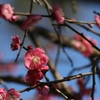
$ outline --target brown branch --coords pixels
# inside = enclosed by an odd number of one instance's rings
[[[100,36],[100,33],[95,31],[95,30],[92,29],[87,27],[88,26],[86,26],[82,24],[77,24],[79,23],[75,24],[87,30],[88,31],[89,31],[94,34],[98,36]]]
[[[3,81],[10,82],[18,83],[19,84],[27,85],[22,78],[23,77],[18,76],[20,77],[7,76],[0,76],[0,79],[3,79]]]
[[[79,24],[90,24],[88,23],[94,24],[98,24],[96,22],[92,22],[80,21],[73,20],[69,19],[65,19],[66,22]]]
[[[100,55],[95,59],[94,60],[92,69],[93,73],[92,78],[93,79],[92,86],[92,91],[91,96],[92,100],[94,100],[94,96],[95,88],[96,81],[95,80],[95,74],[97,66],[97,64],[100,59]]]

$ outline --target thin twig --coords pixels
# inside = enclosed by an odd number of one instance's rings
[[[69,19],[65,19],[65,21],[71,23],[84,24],[91,24],[89,23],[93,24],[97,24],[97,22],[92,22],[80,21],[73,20]]]
[[[82,25],[84,24],[74,23],[77,25],[87,30],[88,31],[89,31],[94,34],[98,36],[100,36],[100,33],[95,31],[95,30],[92,29],[87,27],[88,26]]]
[[[15,60],[16,63],[17,61],[19,56],[23,47],[23,45],[25,41],[26,35],[27,37],[28,30],[26,30],[21,44],[20,49]]]
[[[58,89],[56,88],[51,84],[50,86],[54,89],[67,100],[69,100],[67,96],[62,92]],[[49,78],[45,75],[44,75],[47,82],[50,82]]]
[[[92,69],[93,75],[92,76],[93,82],[92,87],[92,91],[91,96],[92,100],[94,100],[94,94],[96,81],[95,80],[95,76],[97,65],[99,59],[100,61],[100,54],[94,61]]]
[[[56,68],[58,63],[60,52],[60,47],[62,46],[58,45],[57,54],[56,55],[55,64]]]
[[[21,93],[27,91],[29,91],[39,86],[43,85],[47,85],[60,83],[65,81],[69,81],[79,78],[91,75],[100,73],[100,71],[94,73],[92,72],[81,73],[79,74],[67,77],[65,77],[62,79],[57,80],[53,81],[45,82],[40,82],[38,85],[34,86],[21,90],[20,91]]]
[[[28,28],[26,31],[25,29],[25,33],[23,38],[22,43],[20,47],[20,49],[15,60],[16,63],[17,61],[19,56],[23,47],[25,40],[26,37],[28,33]],[[34,0],[31,0],[30,6],[30,10],[29,13],[31,14],[32,13],[33,1]]]
[[[81,67],[75,68],[72,69],[67,76],[73,75],[72,74],[76,71],[77,71],[90,67],[92,64],[91,63],[87,65]]]
[[[92,12],[100,16],[100,13],[99,13],[95,11]]]
[[[14,12],[14,14],[19,15],[26,16],[35,15],[33,14],[20,12]],[[49,18],[53,15],[42,15],[40,16]]]
[[[63,51],[67,57],[70,62],[72,67],[73,67],[73,62],[71,58],[69,56],[65,50],[64,46],[63,49],[62,47]]]
[[[33,0],[31,0],[30,5],[29,13],[31,14],[32,12],[33,4]]]

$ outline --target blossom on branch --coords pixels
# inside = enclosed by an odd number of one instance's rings
[[[25,77],[24,81],[28,84],[33,86],[39,83],[37,82],[42,80],[40,79],[43,79],[44,76],[49,69],[50,68],[46,65],[48,61],[48,58],[46,54],[45,56],[45,51],[41,48],[38,47],[34,49],[29,49],[25,54],[24,58],[25,62],[25,65],[28,70],[27,75]]]
[[[62,24],[63,23],[65,19],[64,14],[62,11],[62,10],[59,5],[56,4],[53,9],[54,20],[55,18],[59,24]]]
[[[11,88],[7,93],[7,100],[21,100],[19,99],[20,97],[20,93],[13,88]]]
[[[41,86],[37,87],[38,93],[42,95],[47,95],[49,91],[50,91],[49,86],[45,85],[43,86]]]
[[[22,30],[26,30],[34,24],[38,23],[38,20],[39,22],[42,18],[42,16],[38,14],[36,14],[32,15],[28,16],[28,17],[23,23],[21,27]]]
[[[38,83],[36,82],[42,79],[43,79],[44,75],[43,74],[40,70],[34,69],[35,70],[30,70],[28,71],[26,76],[25,77],[24,81],[28,84],[32,86],[34,86],[34,85]]]
[[[100,19],[99,15],[95,15],[95,20],[97,23],[97,25],[100,29]]]
[[[93,53],[93,49],[91,44],[79,35],[77,34],[75,34],[74,39],[78,41],[75,43],[76,50],[77,48],[84,56],[88,57],[92,55]],[[97,41],[92,39],[89,37],[87,37],[89,41],[90,40],[94,45],[97,45]]]
[[[18,17],[17,15],[14,15],[14,13],[13,9],[14,11],[13,6],[12,8],[10,4],[1,4],[0,7],[0,17],[2,17],[7,20],[12,21],[17,21]]]
[[[20,48],[20,42],[21,44],[20,39],[18,35],[16,35],[12,37],[12,43],[10,44],[12,51],[18,50],[19,46]]]
[[[30,70],[36,69],[40,69],[44,67],[43,66],[47,64],[48,60],[48,56],[46,55],[45,54],[44,50],[43,49],[38,47],[39,48],[32,49],[34,50],[29,50],[26,52],[24,57],[25,63],[26,68]]]

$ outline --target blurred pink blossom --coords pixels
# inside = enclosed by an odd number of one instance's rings
[[[37,87],[38,93],[42,95],[47,95],[50,89],[49,88],[47,85],[43,85],[45,86],[41,86]]]
[[[18,17],[17,15],[14,15],[13,6],[12,8],[10,4],[1,4],[0,7],[0,17],[2,17],[7,20],[12,21],[17,21]]]
[[[34,69],[35,70],[30,70],[28,71],[26,77],[25,75],[25,79],[24,79],[27,84],[34,86],[34,85],[38,83],[36,82],[42,79],[43,79],[44,75],[43,74],[40,70]]]
[[[100,29],[100,19],[99,15],[95,15],[95,18],[94,18],[97,23],[97,25]]]
[[[20,48],[20,42],[21,44],[20,39],[18,35],[16,35],[12,37],[12,43],[10,44],[12,51],[18,50],[19,46]]]
[[[92,45],[87,41],[79,35],[77,34],[75,34],[74,37],[75,41],[76,39],[77,41],[75,44],[76,49],[78,49],[84,56],[88,57],[92,55],[93,53]],[[94,40],[91,38],[87,36],[88,40],[89,40],[95,45],[97,45],[98,44],[96,40]]]
[[[38,20],[39,22],[42,18],[42,16],[38,14],[34,14],[36,15],[32,15],[28,16],[28,17],[23,23],[21,27],[22,30],[26,30],[34,24],[38,23]]]
[[[63,14],[62,10],[59,5],[55,4],[57,5],[54,5],[53,11],[55,11],[53,13],[55,18],[59,24],[62,24],[64,22],[65,18],[64,17],[64,12]]]

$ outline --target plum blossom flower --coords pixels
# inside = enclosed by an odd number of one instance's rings
[[[76,50],[77,48],[84,56],[88,57],[92,55],[93,54],[92,45],[87,41],[77,34],[75,34],[74,39],[78,41],[75,43]],[[89,41],[90,40],[94,45],[97,45],[97,41],[94,40],[89,37],[87,37]]]
[[[1,4],[0,7],[0,17],[2,17],[7,20],[11,21],[15,21],[19,18],[18,17],[17,15],[14,15],[14,13],[13,9],[14,11],[13,6],[12,8],[10,4]]]
[[[35,70],[30,70],[28,71],[26,76],[25,77],[24,81],[28,84],[34,86],[36,84],[38,83],[36,82],[42,79],[43,79],[44,75],[43,74],[40,70],[34,69]]]
[[[21,27],[22,30],[26,30],[34,24],[38,23],[38,20],[39,22],[42,18],[42,16],[38,14],[33,14],[35,15],[30,15],[23,23]]]
[[[100,29],[100,17],[97,15],[95,15],[95,18],[94,18],[97,23],[97,25]]]
[[[12,37],[12,43],[10,44],[12,51],[18,50],[19,46],[20,48],[20,42],[21,44],[19,36],[16,35]]]
[[[48,86],[46,85],[42,86],[37,87],[38,93],[42,95],[47,95],[50,90]]]
[[[62,24],[64,21],[65,20],[64,15],[62,11],[62,10],[59,5],[56,4],[53,9],[54,13],[53,11],[53,14],[55,18],[59,24]]]
[[[0,100],[6,100],[7,95],[6,90],[5,88],[0,88]]]
[[[47,54],[46,56],[45,53],[43,49],[38,47],[32,50],[29,50],[26,52],[24,57],[25,63],[26,68],[30,70],[36,69],[40,69],[43,68],[44,65],[47,64],[48,60]]]
[[[20,97],[20,93],[13,88],[11,88],[7,93],[7,100],[21,100],[19,99]]]

